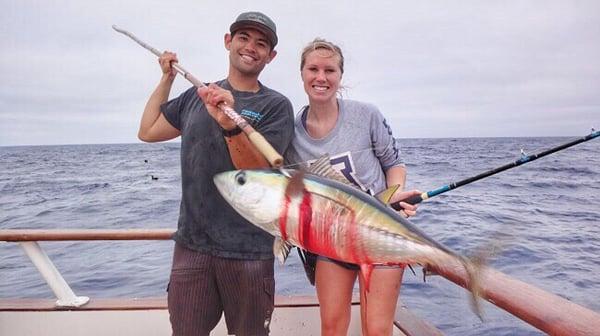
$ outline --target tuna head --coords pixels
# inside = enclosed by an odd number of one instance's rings
[[[250,222],[255,225],[275,236],[280,236],[279,228],[277,224],[279,220],[286,182],[286,178],[282,175],[274,171],[264,170],[240,170],[224,172],[215,175],[213,179],[216,186],[223,198],[242,216]]]

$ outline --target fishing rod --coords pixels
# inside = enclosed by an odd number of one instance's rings
[[[257,131],[242,117],[232,108],[223,102],[218,104],[218,108],[226,114],[230,119],[234,121],[239,128],[246,134],[250,141],[261,153],[273,167],[280,167],[283,163],[283,158],[268,142],[261,134]],[[113,25],[112,28],[116,31],[125,35],[158,57],[162,55],[160,51],[147,44],[128,31]],[[177,63],[172,63],[172,67],[180,74],[197,88],[206,87],[204,83],[199,80]]]
[[[536,154],[530,155],[525,155],[523,152],[520,159],[513,162],[460,181],[452,183],[430,191],[422,193],[422,194],[409,197],[409,199],[402,201],[411,204],[416,204],[422,202],[422,201],[449,191],[476,181],[496,174],[509,169],[519,166],[537,159],[562,150],[571,147],[580,143],[585,142],[600,136],[600,131],[596,131],[592,128],[592,132],[588,135],[583,137]],[[390,204],[395,210],[403,210],[399,202],[395,202]]]

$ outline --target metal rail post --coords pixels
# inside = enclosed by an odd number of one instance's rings
[[[76,296],[70,287],[52,262],[36,241],[19,242],[25,252],[54,293],[57,298],[56,305],[59,307],[79,307],[85,304],[89,301],[89,297],[81,296]]]

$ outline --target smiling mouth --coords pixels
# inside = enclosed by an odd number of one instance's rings
[[[330,88],[327,86],[313,85],[312,88],[316,91],[318,91],[323,92],[328,90]]]
[[[253,57],[248,55],[240,55],[243,60],[247,62],[252,62],[256,61],[256,58]]]

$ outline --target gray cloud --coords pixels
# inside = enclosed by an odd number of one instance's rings
[[[0,145],[134,142],[141,111],[160,74],[155,57],[112,29],[111,24],[121,25],[155,47],[177,51],[182,64],[202,80],[213,81],[224,77],[227,69],[226,52],[223,47],[223,35],[237,14],[245,10],[261,10],[276,19],[280,37],[279,54],[262,75],[263,82],[287,95],[298,110],[306,102],[298,70],[300,49],[317,35],[332,40],[342,46],[347,59],[344,97],[375,103],[390,121],[398,137],[527,136],[581,135],[600,122],[600,5],[595,1],[419,2],[388,1],[370,2],[359,1],[333,2],[310,1],[296,2],[261,1],[243,2],[227,0],[212,4],[189,1],[107,1],[100,3],[82,3],[75,1],[5,1],[0,16],[3,26],[0,30],[0,71],[3,75],[0,97]],[[172,92],[173,97],[190,85],[179,78]]]

